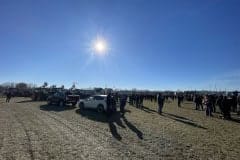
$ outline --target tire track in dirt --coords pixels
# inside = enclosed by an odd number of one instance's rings
[[[75,159],[70,157],[72,156],[68,154],[62,156],[62,152],[65,150],[64,149],[63,147],[67,145],[69,146],[71,145],[67,140],[63,141],[69,137],[63,137],[64,133],[61,131],[66,129],[64,128],[60,130],[57,126],[60,125],[55,123],[53,124],[55,125],[51,126],[52,122],[48,121],[50,120],[45,117],[42,117],[42,114],[36,114],[35,111],[29,108],[21,107],[23,106],[19,105],[16,107],[21,111],[17,111],[19,115],[22,115],[19,117],[23,117],[22,120],[34,134],[30,135],[32,136],[33,140],[36,135],[35,142],[37,142],[36,147],[35,154],[38,153],[39,160],[40,158],[41,160],[43,156],[47,157],[47,159]],[[81,156],[76,159],[86,159]]]
[[[74,138],[77,142],[79,137],[80,138],[84,137],[85,143],[90,143],[93,148],[93,150],[97,148],[101,148],[102,149],[107,151],[102,151],[102,152],[106,152],[105,153],[103,157],[109,157],[109,150],[108,151],[106,149],[108,146],[105,145],[106,141],[106,139],[103,139],[103,141],[99,142],[100,138],[99,140],[99,135],[95,134],[94,134],[88,130],[90,132],[86,133],[86,131],[81,130],[81,131],[74,129],[76,127],[74,127],[63,120],[62,119],[58,119],[61,117],[56,117],[56,115],[50,114],[42,111],[45,116],[52,119],[59,125],[59,124],[63,126],[69,130],[73,136],[72,138]],[[115,150],[111,152],[116,152],[116,150]],[[81,125],[81,129],[83,128]],[[65,137],[68,138],[69,140],[69,137]],[[88,150],[91,151],[91,149]],[[101,146],[103,145],[104,147]],[[98,139],[96,139],[97,137]],[[107,148],[109,149],[111,148]],[[105,155],[106,154],[108,155]]]
[[[139,158],[143,158],[141,154],[140,156],[138,153],[145,152],[145,155],[152,156],[156,155],[159,156],[164,156],[158,152],[159,150],[160,149],[152,150],[151,149],[152,153],[149,152],[150,145],[146,146],[147,145],[140,140],[137,142],[140,143],[140,146],[133,143],[125,143],[121,141],[112,140],[112,138],[109,138],[108,143],[110,143],[116,148],[121,148],[121,150],[124,150],[123,153],[127,153],[130,155],[135,155]],[[95,133],[91,131],[87,126],[87,124],[85,125],[81,123],[77,123],[80,127],[85,129],[86,130],[87,130],[96,137],[102,138],[100,137],[109,137],[109,134],[105,134],[107,133],[103,131],[102,128],[98,127],[97,125],[95,126],[94,127]],[[49,112],[51,113],[50,115],[47,113],[46,112],[44,113],[51,117],[62,123],[63,119],[67,118],[62,116],[61,116],[57,114],[54,112]],[[100,143],[106,143],[106,139],[102,139],[102,142]],[[96,133],[95,132],[104,135],[99,137],[99,135],[100,134],[93,134]],[[54,117],[57,116],[58,118]],[[75,130],[72,131],[76,132]],[[127,135],[127,134],[128,133],[124,134]],[[52,115],[54,114],[55,116]],[[42,112],[44,112],[43,110]],[[69,122],[68,120],[67,122]],[[61,119],[58,119],[59,118]],[[69,126],[69,123],[68,124]],[[149,148],[146,148],[147,147]],[[137,151],[139,152],[136,152]]]
[[[65,120],[65,117],[60,116],[54,112],[50,112],[42,111],[37,108],[37,112],[41,111],[40,112],[53,119],[59,123],[64,126],[71,131],[77,138],[80,132],[84,132],[88,131],[87,136],[92,135],[92,136],[90,137],[95,137],[94,140],[91,138],[90,141],[101,141],[99,142],[93,142],[94,145],[101,144],[105,144],[104,148],[107,148],[113,150],[114,148],[114,152],[111,153],[121,152],[118,154],[123,155],[127,156],[126,155],[126,154],[130,156],[135,155],[139,158],[142,158],[142,155],[137,156],[139,152],[138,153],[134,152],[140,148],[140,147],[133,145],[132,148],[129,148],[128,144],[127,144],[113,140],[110,138],[106,139],[106,137],[109,137],[109,134],[106,134],[106,132],[103,132],[101,128],[95,127],[94,128],[95,132],[93,132],[88,128],[89,126],[88,125],[84,125],[80,123],[77,123],[77,127],[71,124],[69,121]],[[113,148],[110,146],[112,148],[108,148],[110,143],[116,147],[113,147]],[[33,113],[36,112],[36,109],[33,110],[34,107],[31,107],[31,109]],[[83,130],[79,130],[79,128],[83,129],[84,127],[84,131]],[[118,149],[121,148],[121,150]],[[143,150],[143,148],[140,149]]]
[[[66,138],[64,139],[68,139],[70,138],[73,142],[73,138],[74,138],[75,141],[78,141],[78,138],[84,138],[85,141],[88,140],[87,142],[90,143],[88,142],[94,141],[95,138],[91,137],[92,138],[88,138],[89,133],[87,133],[87,134],[82,131],[80,131],[86,135],[84,135],[79,137],[79,134],[81,134],[73,129],[74,128],[66,124],[66,122],[63,122],[57,118],[52,116],[51,113],[49,116],[49,114],[42,111],[41,110],[41,114],[34,115],[39,119],[46,120],[46,122],[43,122],[49,125],[49,124],[55,127],[61,129],[58,131],[62,131],[62,135],[69,135],[64,137]],[[92,145],[94,148],[98,148],[96,146],[98,145],[99,148],[103,148],[99,145],[101,143],[91,142],[94,144]],[[33,111],[30,113],[34,113],[37,112],[31,109],[29,109]],[[69,138],[71,137],[68,137],[73,135],[75,137]],[[71,135],[70,134],[66,132],[72,132]],[[57,126],[61,126],[60,128]],[[50,118],[51,120],[48,119]]]
[[[11,108],[11,113],[13,114],[12,119],[15,117],[15,120],[23,127],[25,132],[27,136],[28,144],[31,144],[31,148],[28,150],[31,156],[31,159],[51,159],[55,158],[54,155],[50,154],[49,151],[51,148],[47,147],[49,146],[49,142],[51,142],[52,138],[48,138],[50,137],[45,134],[46,129],[44,128],[47,128],[48,132],[48,134],[51,134],[48,125],[38,122],[42,122],[38,119],[37,120],[35,115],[30,112],[28,112],[20,106],[17,104],[16,104],[12,107]],[[59,157],[55,159],[62,159],[64,158]],[[53,132],[52,134],[56,135],[57,134]],[[54,141],[57,142],[57,140]]]
[[[5,114],[4,113],[5,123],[6,121],[4,131],[5,131],[4,136],[3,144],[1,152],[2,159],[34,159],[32,152],[31,144],[29,142],[28,135],[23,128],[23,127],[21,124],[15,117],[12,113],[12,107],[9,105],[8,105],[4,108]],[[27,149],[23,145],[27,143],[28,144]],[[20,154],[20,158],[19,156]]]
[[[6,126],[6,122],[7,124],[6,120],[7,118],[6,117],[6,113],[3,109],[5,108],[1,107],[0,114],[1,115],[0,118],[0,126],[1,130],[0,135],[0,152],[3,146],[4,139],[6,132],[5,130]],[[0,154],[0,158],[1,160],[1,156]]]
[[[26,136],[28,143],[28,147],[27,145],[28,149],[28,150],[31,160],[34,160],[35,159],[34,156],[33,150],[32,143],[29,132],[23,122],[19,117],[18,114],[14,113],[15,111],[13,110],[15,109],[12,109],[13,112],[12,112],[13,116],[19,124],[21,124],[22,127],[26,135]]]
[[[34,155],[34,159],[38,159],[37,155],[36,154],[36,149],[33,147],[37,145],[35,144],[38,143],[38,145],[41,145],[37,147],[41,147],[41,149],[47,150],[43,148],[45,147],[42,143],[40,136],[39,131],[35,131],[37,130],[31,126],[38,126],[38,128],[42,125],[39,123],[35,123],[37,122],[32,120],[37,118],[35,117],[36,118],[32,117],[29,117],[29,114],[28,116],[25,111],[23,115],[23,112],[18,112],[18,116],[17,117],[15,112],[14,114],[16,117],[24,127],[25,129],[27,125],[28,130],[27,128],[26,131],[27,129],[27,133],[29,129],[33,134],[28,134],[29,138],[27,139],[29,140],[33,139],[35,143],[34,144],[36,145],[30,147],[33,148],[34,148],[34,152],[32,152],[35,156]],[[49,158],[51,157],[48,152],[44,152],[45,156],[46,154],[47,159],[51,159]],[[26,114],[27,116],[27,120],[26,118]],[[42,154],[41,156],[43,156]]]
[[[125,134],[122,135],[127,137],[128,138],[124,141],[126,142],[121,141],[117,141],[112,138],[110,138],[109,143],[110,143],[116,148],[123,150],[123,152],[127,153],[132,156],[136,156],[139,158],[153,157],[150,159],[156,159],[160,157],[164,158],[164,157],[168,158],[172,156],[170,154],[173,149],[172,147],[173,147],[171,139],[164,136],[159,136],[162,135],[162,132],[158,135],[153,132],[147,134],[149,136],[147,140],[140,140],[136,139],[136,135],[134,134],[130,137],[129,131],[130,132],[132,131],[124,129],[121,131]],[[99,123],[93,123],[90,125],[93,125],[94,131],[103,135],[110,136],[99,126],[101,125],[96,125]],[[76,123],[80,126],[86,130],[89,130],[89,132],[93,132],[87,127],[90,120],[86,119],[88,121],[80,121],[74,122]],[[54,112],[49,112],[59,117],[61,117],[61,120],[67,118],[66,115],[59,115],[58,113]],[[83,119],[78,117],[79,118],[77,118],[71,116],[71,117],[70,121],[77,120]],[[99,137],[99,134],[95,134],[95,135]],[[150,139],[150,138],[154,138],[155,139]],[[157,158],[152,158],[155,157]]]
[[[123,141],[118,141],[111,137],[110,131],[106,132],[102,126],[98,125],[98,123],[89,123],[89,120],[82,117],[76,116],[75,110],[71,111],[64,112],[60,112],[48,111],[43,111],[39,109],[39,104],[35,103],[31,103],[20,107],[29,112],[31,109],[31,114],[40,113],[35,115],[39,120],[42,119],[46,125],[55,126],[61,126],[61,127],[57,129],[63,134],[70,132],[72,137],[64,137],[67,139],[77,139],[83,136],[78,134],[88,135],[82,137],[95,137],[89,139],[92,141],[92,145],[102,144],[107,150],[110,147],[114,148],[113,152],[117,155],[124,155],[132,159],[159,159],[159,157],[164,158],[170,158],[168,147],[165,145],[172,143],[168,139],[159,137],[159,135],[153,134],[153,132],[146,134],[146,140],[140,140],[136,139],[136,134],[129,135],[130,130],[126,130],[124,129],[120,131],[128,138]],[[67,131],[61,131],[62,126]],[[130,120],[135,122],[135,118]],[[48,121],[52,121],[50,125]],[[154,139],[150,139],[152,135]],[[109,149],[105,152],[110,152]],[[155,148],[159,146],[161,148]],[[135,124],[139,125],[137,122]],[[47,120],[50,118],[51,120]]]

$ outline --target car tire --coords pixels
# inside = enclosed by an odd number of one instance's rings
[[[97,111],[98,112],[100,113],[104,112],[104,107],[101,103],[99,106],[98,104]]]
[[[85,104],[81,102],[79,105],[80,110],[84,110],[85,109],[84,105]]]
[[[64,102],[62,101],[60,101],[59,104],[60,107],[64,106]]]

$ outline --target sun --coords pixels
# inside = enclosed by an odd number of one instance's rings
[[[102,55],[107,53],[108,48],[106,40],[103,38],[99,38],[99,37],[94,41],[93,46],[94,47],[92,47],[94,51],[94,53]]]
[[[106,45],[104,41],[97,41],[95,45],[95,49],[96,51],[101,53],[106,51]]]

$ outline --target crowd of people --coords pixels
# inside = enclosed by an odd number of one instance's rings
[[[238,92],[234,92],[229,96],[223,95],[209,94],[205,95],[201,94],[189,95],[180,94],[174,95],[169,95],[160,93],[153,95],[135,94],[127,95],[115,93],[113,94],[109,93],[107,96],[106,105],[107,103],[107,114],[110,115],[115,112],[116,112],[117,108],[117,104],[119,104],[120,110],[121,115],[124,116],[125,111],[125,107],[128,101],[130,105],[137,107],[135,108],[143,109],[144,105],[143,106],[143,101],[146,100],[157,103],[157,112],[162,115],[163,106],[164,108],[164,103],[169,102],[170,98],[173,102],[176,98],[178,107],[181,107],[184,100],[190,100],[194,102],[195,104],[195,109],[198,110],[205,110],[206,112],[206,116],[213,116],[213,113],[217,112],[216,106],[218,106],[218,111],[222,114],[225,119],[231,119],[231,112],[237,112],[239,116],[240,114],[240,95],[238,95]],[[11,92],[6,92],[6,102],[9,103],[12,96]]]
[[[196,110],[201,110],[206,112],[206,116],[213,116],[213,113],[218,112],[219,112],[223,115],[224,119],[231,119],[231,112],[235,112],[240,113],[240,108],[237,106],[240,106],[240,96],[238,96],[238,93],[234,93],[230,96],[217,95],[211,94],[205,94],[207,95],[199,94],[191,95],[191,98],[190,98],[183,94],[173,95],[165,95],[161,93],[159,93],[155,95],[151,95],[137,94],[127,95],[109,94],[107,100],[107,104],[109,112],[117,110],[116,109],[116,103],[119,102],[120,110],[121,114],[124,115],[125,109],[126,104],[128,99],[129,104],[139,109],[143,109],[144,106],[143,103],[144,100],[148,100],[157,104],[157,109],[156,111],[160,114],[162,114],[162,109],[163,111],[164,104],[170,100],[174,101],[176,98],[178,107],[182,107],[183,101],[185,100],[189,100],[189,99],[195,103],[195,106],[194,106]],[[115,105],[114,109],[111,107]],[[219,109],[215,108],[218,106]]]
[[[199,110],[201,106],[201,110],[203,110],[203,105],[206,105],[206,115],[208,116],[212,116],[212,112],[213,113],[217,112],[216,107],[217,106],[219,107],[219,111],[223,116],[226,119],[231,119],[231,111],[234,112],[240,113],[240,111],[238,107],[240,104],[240,98],[236,92],[232,94],[234,95],[229,96],[217,95],[208,95],[204,96],[200,95],[196,95],[195,98],[196,110]]]

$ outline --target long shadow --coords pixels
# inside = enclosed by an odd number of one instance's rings
[[[240,123],[240,119],[230,118],[232,119],[228,119],[228,120],[233,122]]]
[[[113,122],[109,122],[109,125],[110,131],[113,137],[120,141],[122,138],[117,131],[117,129]]]
[[[171,114],[167,114],[165,113],[161,115],[163,116],[176,121],[179,122],[189,125],[193,127],[199,128],[202,129],[208,129],[190,120],[185,118],[185,119],[180,118],[176,118],[179,116],[173,115],[175,116],[171,116]],[[179,117],[181,117],[180,115]]]
[[[152,114],[150,113],[153,113],[145,109],[142,109],[142,111]]]
[[[143,108],[143,110],[149,113],[153,112],[154,113],[155,112],[156,113],[158,112],[145,106],[141,107]]]
[[[41,105],[40,108],[40,110],[48,111],[52,111],[59,112],[67,110],[71,110],[77,108],[74,106],[69,106],[71,105],[67,106],[69,105],[62,106],[52,105]]]
[[[117,133],[117,129],[114,123],[114,122],[119,126],[123,128],[126,128],[123,124],[121,120],[121,116],[120,112],[116,112],[116,113],[110,116],[108,120],[108,124],[110,129],[110,131],[113,137],[120,141],[122,138],[118,132]]]
[[[139,139],[143,139],[143,133],[138,129],[130,122],[124,117],[126,116],[123,116],[123,119],[125,123],[128,127],[129,128],[134,132],[135,132]]]
[[[139,130],[123,116],[122,117],[119,111],[118,111],[110,116],[108,116],[105,114],[101,114],[95,111],[95,110],[88,109],[82,110],[78,109],[77,108],[76,113],[81,115],[82,116],[91,120],[106,123],[108,123],[109,127],[111,133],[114,138],[120,141],[122,138],[120,134],[118,133],[116,125],[120,126],[121,128],[125,128],[127,127],[123,124],[122,120],[123,118],[123,120],[129,129],[130,129],[134,132],[135,132],[139,139],[143,139],[143,135],[141,131]],[[131,112],[127,110],[126,112]]]
[[[236,114],[231,114],[231,118],[229,119],[224,119],[224,120],[233,122],[238,123],[240,123],[240,116]],[[214,113],[222,116],[219,116],[215,117],[217,116],[213,116],[218,119],[220,119],[224,118],[223,117],[224,116],[220,113]],[[219,117],[222,117],[223,118],[221,118]]]
[[[184,117],[173,114],[169,113],[163,113],[166,115],[172,116],[176,118],[185,120],[189,121],[193,121],[189,119]]]

